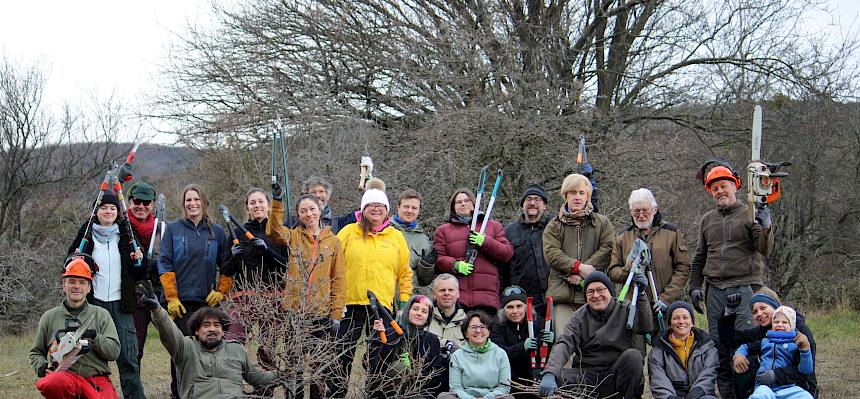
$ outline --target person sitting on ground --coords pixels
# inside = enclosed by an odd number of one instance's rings
[[[226,398],[246,396],[243,387],[245,381],[260,391],[277,382],[278,376],[275,372],[262,370],[251,358],[249,353],[241,343],[224,339],[225,332],[229,327],[229,317],[226,312],[214,307],[202,307],[189,316],[187,327],[195,336],[187,338],[163,308],[149,285],[141,284],[142,302],[150,309],[153,323],[158,331],[161,340],[177,369],[180,397],[184,399],[209,398]]]
[[[518,286],[510,286],[503,291],[502,302],[502,308],[498,314],[499,322],[493,325],[491,339],[507,353],[511,367],[513,380],[525,384],[527,380],[539,377],[539,370],[531,368],[531,354],[537,354],[542,343],[553,345],[555,334],[551,331],[544,331],[544,318],[536,317],[533,326],[534,337],[529,338],[528,323],[526,316],[526,306],[527,298],[525,290]],[[537,311],[533,309],[533,314],[537,316]]]
[[[39,321],[34,340],[29,352],[29,364],[39,378],[35,386],[45,398],[52,399],[94,398],[105,399],[118,398],[110,377],[111,369],[107,362],[116,360],[120,353],[120,344],[115,325],[109,312],[101,307],[88,305],[87,296],[92,287],[93,273],[90,265],[82,257],[72,256],[67,259],[62,278],[62,288],[64,299],[60,305],[49,310],[43,314]],[[87,341],[88,347],[85,353],[66,370],[57,370],[57,366],[47,359],[60,336],[68,332],[78,334],[82,328],[80,338]]]
[[[736,321],[739,312],[737,309],[742,303],[739,297],[735,296],[733,301],[729,301],[726,312],[719,320],[719,338],[727,347],[734,349],[744,343],[748,343],[764,339],[772,327],[772,318],[775,310],[781,305],[777,294],[768,288],[762,287],[753,294],[749,301],[750,312],[756,325],[741,329],[736,329]],[[795,363],[773,370],[777,385],[796,384],[810,393],[814,398],[818,398],[818,390],[814,366],[812,374],[802,374]],[[752,394],[755,387],[756,373],[759,363],[757,356],[747,359],[751,363],[746,373],[735,373],[733,377],[734,391],[741,397],[747,397]],[[817,348],[813,333],[806,324],[804,316],[797,312],[796,323],[796,345],[808,340],[814,363]]]
[[[435,397],[440,391],[440,377],[444,369],[439,352],[439,339],[436,335],[425,330],[433,310],[433,302],[425,295],[414,295],[406,304],[405,311],[401,313],[398,323],[402,328],[404,335],[400,337],[391,326],[385,326],[380,319],[374,320],[373,328],[377,333],[384,332],[388,340],[385,344],[379,339],[373,339],[369,345],[371,374],[366,385],[366,390],[373,397],[383,398],[406,387],[424,397]],[[418,365],[422,366],[418,374],[412,370]],[[404,384],[405,379],[414,380]]]
[[[634,335],[652,331],[651,309],[646,306],[637,306],[632,331],[626,327],[631,301],[617,302],[612,294],[612,283],[607,275],[599,271],[594,271],[585,278],[585,295],[587,304],[576,310],[552,350],[540,383],[540,396],[549,397],[558,387],[558,381],[571,384],[591,386],[602,397],[618,393],[622,398],[629,399],[641,396],[643,387],[643,355],[634,347]],[[643,273],[637,272],[631,283],[638,285],[640,294],[646,291],[648,282]],[[561,370],[574,353],[576,357],[573,369]]]
[[[773,312],[772,323],[772,328],[763,340],[741,345],[736,351],[733,361],[735,371],[742,374],[750,368],[748,358],[752,355],[759,354],[760,364],[756,373],[756,387],[750,399],[812,399],[812,395],[807,391],[793,383],[781,384],[776,381],[775,369],[783,368],[789,365],[796,365],[801,373],[808,375],[812,373],[814,366],[809,340],[803,340],[796,344],[796,312],[792,308],[785,306],[780,306]]]
[[[649,385],[653,399],[716,399],[715,393],[718,362],[717,350],[713,339],[702,330],[695,327],[695,319],[692,305],[683,301],[676,301],[668,306],[666,314],[669,320],[669,329],[653,342],[653,347],[648,357]]]
[[[492,320],[485,312],[478,310],[469,312],[461,328],[467,340],[463,347],[455,352],[450,356],[449,369],[449,392],[443,392],[437,397],[441,399],[501,398],[508,399],[514,399],[510,392],[511,370],[507,354],[489,339]]]

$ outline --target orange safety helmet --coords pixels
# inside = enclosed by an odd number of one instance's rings
[[[66,265],[62,277],[77,277],[84,278],[90,281],[94,280],[93,279],[93,274],[92,270],[89,265],[84,259],[83,257],[75,256]]]
[[[721,180],[733,180],[738,190],[741,186],[741,181],[737,174],[727,167],[721,165],[714,167],[709,171],[705,180],[705,187],[709,193],[711,191],[710,186],[714,181]]]

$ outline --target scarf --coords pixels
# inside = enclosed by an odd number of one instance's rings
[[[132,216],[131,210],[128,210],[128,219],[132,225],[132,229],[136,232],[142,246],[144,246],[144,251],[148,250],[148,246],[151,240],[155,225],[154,220],[154,216],[151,212],[145,221],[140,221]]]
[[[394,214],[393,219],[395,222],[406,227],[411,229],[415,229],[416,228],[418,224],[417,219],[411,223],[407,223],[403,221],[399,218],[398,214]]]
[[[692,330],[686,339],[682,339],[674,338],[673,334],[669,332],[668,340],[671,345],[678,356],[684,369],[687,369],[688,365],[689,356],[690,356],[694,341],[694,334]]]
[[[113,238],[118,236],[118,232],[119,226],[115,223],[110,226],[105,227],[98,224],[91,225],[92,237],[99,242],[104,244],[109,242]]]
[[[470,225],[472,220],[472,216],[464,216],[456,214],[454,214],[451,218],[452,221],[466,225]]]
[[[385,228],[389,226],[391,219],[390,217],[386,216],[385,221],[384,219],[383,223],[378,226],[377,226],[372,229],[373,233],[378,233],[385,229]],[[355,211],[355,217],[357,222],[360,223],[362,222],[362,212],[360,211]]]
[[[477,347],[473,346],[470,342],[466,341],[466,345],[473,350],[478,353],[485,353],[489,351],[491,346],[491,342],[490,338],[488,338],[485,344],[482,345]]]
[[[787,331],[782,331],[768,330],[766,336],[770,342],[777,344],[781,344],[794,342],[795,337],[797,336],[797,330]]]
[[[566,203],[562,206],[559,212],[559,220],[568,225],[579,226],[583,224],[584,220],[592,214],[594,208],[590,201],[589,201],[584,209],[571,212],[568,207]]]

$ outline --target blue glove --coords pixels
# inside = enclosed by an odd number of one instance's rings
[[[553,394],[558,388],[555,375],[551,373],[547,372],[543,376],[540,383],[539,389],[539,393],[541,397],[547,397]]]
[[[545,343],[552,344],[554,341],[554,336],[555,338],[554,332],[549,330],[546,330],[542,332],[541,341]]]
[[[769,207],[764,206],[756,207],[755,216],[755,221],[761,225],[763,229],[770,229],[772,222],[771,212]]]
[[[535,350],[538,348],[537,338],[528,338],[523,342],[523,346],[526,351]]]
[[[243,256],[244,252],[244,247],[240,244],[235,244],[231,246],[231,254],[234,258],[235,257]]]
[[[261,249],[265,251],[266,249],[267,251],[268,247],[265,240],[261,238],[255,238],[253,241],[253,242],[256,247]]]

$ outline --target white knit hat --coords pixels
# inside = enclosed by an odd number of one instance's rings
[[[389,201],[386,194],[382,191],[377,189],[369,189],[364,192],[361,202],[361,210],[363,211],[368,204],[375,203],[380,203],[385,205],[387,212],[390,208]]]

